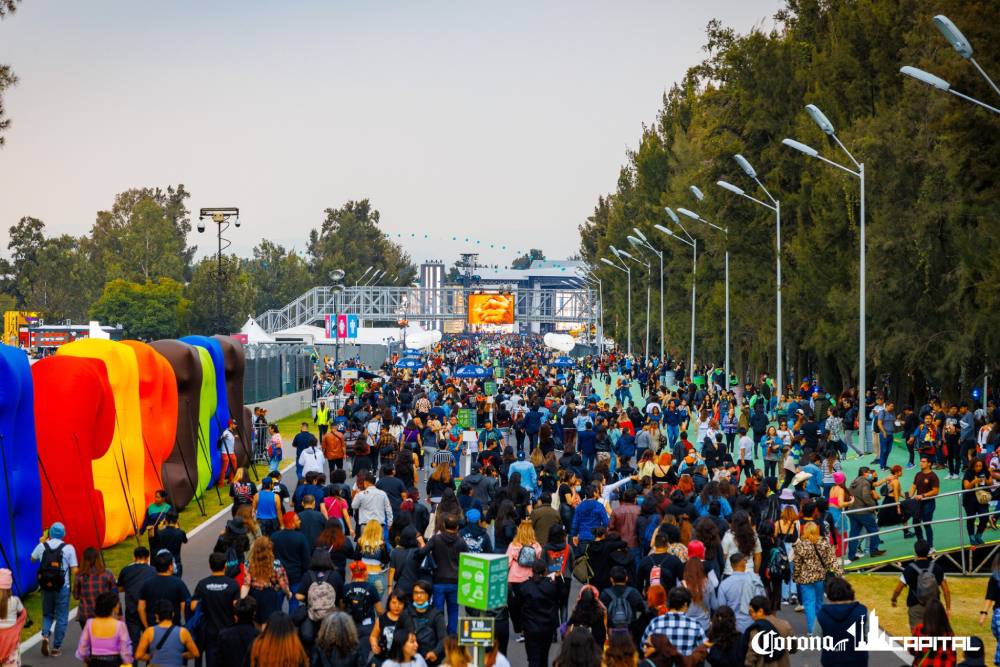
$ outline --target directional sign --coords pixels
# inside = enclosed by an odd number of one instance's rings
[[[464,429],[475,429],[477,421],[476,414],[476,410],[472,408],[459,408],[457,415],[457,423]]]
[[[485,611],[500,608],[507,605],[507,578],[508,574],[507,557],[503,554],[482,554],[462,553],[460,556],[458,582],[458,604]]]
[[[337,338],[347,338],[347,315],[341,314],[337,316]]]
[[[358,338],[359,318],[357,315],[347,315],[347,338],[354,339]]]
[[[492,648],[495,634],[495,619],[488,617],[463,617],[459,619],[459,630],[458,641],[460,645],[478,646]]]

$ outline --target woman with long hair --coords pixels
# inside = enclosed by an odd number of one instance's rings
[[[113,573],[105,567],[101,553],[96,547],[89,547],[84,550],[77,574],[73,581],[73,595],[80,603],[78,608],[77,619],[82,629],[86,624],[87,620],[95,616],[95,604],[99,595],[108,592],[117,592],[117,582]]]
[[[993,481],[983,457],[977,457],[972,459],[968,469],[963,475],[962,488],[966,491],[962,499],[966,517],[966,526],[970,543],[976,545],[984,544],[982,536],[984,534],[989,516],[990,485]],[[983,492],[988,502],[983,503],[978,496]]]
[[[419,652],[419,645],[416,634],[412,630],[404,629],[395,634],[388,651],[388,658],[383,662],[381,667],[427,667],[427,663]]]
[[[646,592],[646,610],[636,618],[630,627],[632,639],[635,646],[642,646],[642,636],[651,621],[658,616],[665,614],[667,610],[667,593],[665,588],[659,584],[654,584],[649,586]]]
[[[742,639],[742,634],[737,631],[735,613],[730,607],[723,605],[716,610],[711,619],[707,633],[708,640],[711,644],[707,657],[708,663],[713,667],[727,667],[744,664],[746,651]]]
[[[601,667],[601,657],[600,648],[593,635],[584,627],[577,627],[568,632],[560,644],[560,650],[553,663],[553,667]]]
[[[597,645],[603,647],[607,634],[606,625],[607,613],[599,598],[599,591],[593,586],[588,584],[582,587],[578,596],[577,601],[567,624],[567,628],[573,628],[588,629]]]
[[[382,526],[377,520],[369,520],[357,542],[354,558],[362,561],[367,566],[369,574],[368,579],[375,587],[380,596],[384,595],[388,585],[388,566],[390,558],[390,552],[385,542]]]
[[[445,640],[444,644],[445,654],[444,658],[440,664],[445,667],[468,667],[473,664],[471,655],[466,647],[459,644],[456,636],[450,635]]]
[[[724,567],[720,533],[717,524],[708,517],[702,517],[697,520],[694,527],[694,538],[704,545],[705,553],[703,560],[703,566],[707,573],[714,572],[717,579],[721,581]]]
[[[245,576],[241,590],[241,597],[253,597],[257,603],[256,623],[260,624],[269,618],[271,614],[280,611],[284,600],[291,597],[287,575],[283,566],[275,559],[272,541],[266,536],[261,536],[252,543],[248,556]]]
[[[354,622],[348,614],[339,611],[335,611],[325,617],[322,621],[312,653],[312,664],[324,667],[362,667],[366,665],[367,650],[360,643],[357,629]]]
[[[250,667],[274,667],[278,665],[290,667],[309,667],[309,660],[300,641],[294,624],[288,615],[280,611],[276,611],[269,615],[260,635],[251,643]]]
[[[723,537],[721,542],[724,560],[724,574],[728,575],[732,573],[730,558],[732,554],[738,551],[749,557],[752,553],[753,561],[753,571],[759,571],[762,551],[759,539],[751,523],[750,518],[747,512],[741,510],[733,513],[729,531]]]
[[[384,657],[387,653],[397,629],[401,616],[406,608],[407,597],[403,591],[397,588],[389,594],[386,605],[386,611],[376,617],[369,639],[372,654],[380,658]]]
[[[506,549],[506,554],[508,562],[508,607],[515,635],[522,635],[523,608],[519,594],[520,586],[532,577],[532,566],[535,561],[542,559],[542,549],[536,538],[533,526],[530,520],[525,519],[519,523],[514,538]]]
[[[339,571],[343,580],[347,581],[346,574],[347,561],[354,558],[355,545],[340,522],[334,519],[328,520],[324,529],[317,538],[315,549],[324,549],[328,550],[335,569]]]
[[[604,653],[603,660],[604,667],[634,667],[638,664],[639,656],[632,638],[629,634],[616,632],[611,634],[607,648]]]
[[[249,549],[249,544],[258,537],[262,535],[262,530],[260,525],[256,519],[252,505],[243,505],[236,510],[234,518],[242,518],[246,530],[247,546],[242,553],[245,554]]]
[[[426,486],[426,493],[433,507],[437,506],[445,489],[449,487],[454,488],[452,477],[451,466],[447,461],[436,466],[427,481]]]
[[[513,503],[507,499],[503,499],[499,504],[497,509],[494,527],[495,535],[495,547],[494,551],[498,553],[506,553],[508,547],[515,537],[519,523],[517,511]]]
[[[344,528],[345,532],[349,533],[353,531],[353,527],[351,515],[351,510],[348,501],[341,496],[344,492],[344,488],[338,484],[331,484],[326,487],[325,495],[323,499],[323,507],[327,517],[334,519],[340,522]]]
[[[913,637],[953,637],[954,633],[946,609],[939,599],[932,596],[926,603],[922,621],[913,630]],[[923,649],[909,649],[910,654],[915,656],[914,665],[955,665],[957,660],[956,650],[950,645],[946,647],[938,647]]]
[[[774,536],[775,546],[784,550],[791,568],[792,551],[793,546],[799,537],[799,514],[792,505],[787,505],[781,508],[781,513],[774,525]],[[790,603],[798,608],[799,604],[796,585],[793,579],[787,582],[781,582],[781,602]],[[773,609],[780,609],[780,605],[774,605]]]
[[[807,631],[812,634],[818,613],[823,603],[824,591],[824,581],[828,572],[833,571],[839,576],[843,576],[842,561],[837,556],[833,547],[826,539],[822,539],[818,525],[814,522],[806,522],[801,528],[799,540],[794,543],[792,557],[792,576],[798,587],[805,613]]]
[[[241,466],[236,470],[229,493],[233,500],[231,512],[234,518],[238,509],[244,506],[250,506],[252,509],[253,497],[257,492],[256,484],[248,478],[247,468]]]
[[[691,593],[691,601],[685,615],[699,623],[703,629],[707,631],[711,615],[717,605],[715,594],[715,588],[710,581],[699,558],[693,556],[685,562],[683,577],[680,584]]]

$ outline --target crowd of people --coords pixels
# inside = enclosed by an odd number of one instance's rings
[[[877,529],[893,525],[914,533],[914,559],[904,571],[892,602],[905,590],[912,634],[949,635],[951,599],[943,568],[933,560],[933,519],[940,469],[963,479],[971,543],[990,526],[989,503],[1000,480],[1000,461],[987,456],[1000,440],[996,411],[932,403],[901,411],[873,391],[860,407],[851,391],[831,398],[812,382],[778,391],[769,377],[740,386],[716,368],[688,374],[682,365],[669,366],[680,387],[665,386],[665,365],[612,354],[581,359],[575,369],[556,368],[538,339],[447,337],[412,371],[386,364],[373,378],[339,381],[332,363],[316,376],[316,413],[287,444],[273,424],[266,445],[272,471],[260,480],[239,468],[230,487],[232,514],[209,559],[211,574],[189,589],[182,577],[185,536],[164,494],[144,522],[150,546],[135,548],[134,561],[114,577],[93,548],[77,556],[60,524],[53,525],[33,555],[54,580],[44,593],[43,655],[61,653],[70,595],[79,601],[77,619],[84,630],[75,654],[87,663],[180,665],[194,657],[211,666],[469,666],[470,650],[457,641],[459,615],[491,617],[496,631],[485,664],[505,666],[511,643],[523,643],[529,667],[672,665],[789,665],[788,651],[757,652],[751,646],[756,634],[794,635],[781,609],[802,611],[807,633],[843,639],[866,613],[842,571],[866,541],[868,555],[882,555]],[[462,553],[506,554],[508,604],[486,612],[459,605],[459,561]],[[486,381],[452,377],[454,367],[487,361],[502,370]],[[986,594],[994,634],[1000,633],[1000,559]],[[867,652],[823,651],[822,665],[867,665]],[[955,651],[924,651],[913,657],[916,665],[955,665]],[[892,462],[893,449],[920,468],[908,490],[900,482],[905,468]],[[849,456],[874,457],[849,483],[841,464]],[[0,570],[0,631],[19,608],[6,605]],[[278,466],[294,456],[296,484],[286,485]]]

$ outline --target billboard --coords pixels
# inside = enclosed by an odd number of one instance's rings
[[[513,294],[492,293],[484,294],[470,294],[468,298],[467,310],[468,316],[468,323],[472,325],[485,324],[514,324],[514,316],[515,298]]]

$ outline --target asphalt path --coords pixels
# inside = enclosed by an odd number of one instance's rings
[[[228,509],[189,532],[189,541],[183,551],[184,573],[183,579],[192,593],[198,581],[210,574],[208,560],[218,536],[223,530],[230,514]],[[66,636],[62,648],[62,655],[58,657],[43,657],[40,651],[40,635],[35,635],[23,644],[22,660],[24,665],[60,667],[81,664],[74,656],[81,632],[80,624],[71,619],[68,624]],[[778,615],[791,623],[796,634],[806,635],[804,614],[795,612],[787,605]],[[522,667],[528,665],[523,644],[514,641],[512,632],[507,657],[512,665]],[[903,664],[910,664],[886,653],[872,653],[869,657],[869,667],[897,667]],[[820,657],[818,652],[803,652],[791,656],[791,664],[797,667],[820,667]],[[295,483],[294,466],[284,472],[283,480],[290,490],[294,490]],[[554,643],[550,652],[550,663],[558,655],[559,645]],[[576,600],[580,585],[574,581],[570,600]]]

